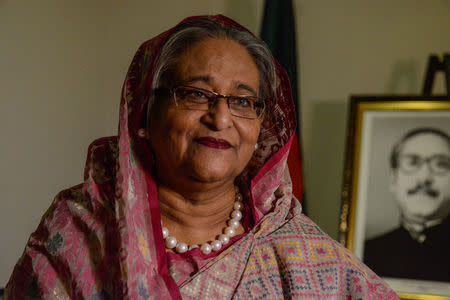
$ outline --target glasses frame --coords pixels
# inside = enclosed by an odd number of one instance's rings
[[[229,110],[230,114],[236,117],[252,120],[260,119],[263,115],[265,110],[265,102],[263,98],[258,97],[254,96],[224,95],[208,90],[196,87],[183,85],[180,85],[175,87],[170,90],[173,96],[177,108],[179,108],[179,104],[177,100],[177,90],[181,88],[186,88],[198,91],[204,93],[208,100],[207,105],[208,103],[208,109],[202,109],[185,107],[189,110],[208,111],[215,106],[219,98],[225,99]],[[262,109],[260,111],[259,116],[257,110],[255,118],[235,114],[231,109],[230,100],[235,98],[245,98],[252,101],[255,104],[262,105]]]
[[[408,175],[413,174],[419,171],[422,167],[424,163],[426,163],[431,173],[438,176],[442,176],[446,175],[449,171],[450,170],[447,170],[443,172],[436,172],[436,171],[431,163],[432,160],[444,157],[449,160],[449,157],[444,155],[438,154],[430,156],[425,158],[420,156],[420,155],[403,154],[399,156],[399,170],[404,174]],[[403,156],[404,157],[409,157],[411,156],[416,156],[420,159],[417,168],[414,170],[407,170],[403,168],[401,163],[400,162]]]

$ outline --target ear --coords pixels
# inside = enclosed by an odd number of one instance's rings
[[[149,139],[149,135],[148,130],[144,129],[145,128],[140,128],[138,131],[138,136],[141,138],[149,140],[147,139]]]
[[[273,122],[271,120],[270,115],[267,115],[265,111],[258,120],[260,122],[261,128],[263,128],[269,130],[273,127]]]
[[[266,118],[266,113],[264,110],[262,114],[258,119],[258,120],[261,126],[262,125],[263,125]]]
[[[393,169],[390,170],[389,179],[389,188],[391,192],[395,192],[396,186],[397,186],[398,176],[397,170]]]

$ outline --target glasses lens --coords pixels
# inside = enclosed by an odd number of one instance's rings
[[[449,156],[441,155],[438,155],[431,157],[429,161],[430,167],[433,172],[433,173],[441,175],[448,173],[450,169],[450,158]]]
[[[420,156],[416,155],[403,155],[399,157],[399,165],[401,170],[407,173],[410,173],[415,171],[419,169],[423,162],[423,161]]]
[[[200,110],[207,111],[214,105],[218,98],[223,98],[227,99],[230,111],[231,114],[238,117],[253,119],[259,118],[262,114],[264,110],[264,101],[256,97],[248,96],[222,96],[206,90],[198,88],[183,86],[179,86],[174,89],[174,96],[177,107],[181,109]]]
[[[209,100],[212,94],[205,90],[188,87],[177,87],[174,91],[175,98],[177,106],[184,109],[203,110],[208,110],[208,106]]]
[[[229,104],[231,113],[236,116],[251,119],[255,119],[260,117],[264,108],[263,102],[259,99],[255,97],[247,96],[237,96],[235,97],[229,97]]]

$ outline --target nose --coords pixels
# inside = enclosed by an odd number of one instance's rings
[[[418,171],[418,175],[423,181],[424,182],[432,183],[434,178],[434,175],[430,165],[430,161],[426,160],[425,161]]]
[[[233,124],[232,116],[230,112],[226,98],[221,97],[216,99],[216,101],[208,111],[203,117],[203,122],[211,128],[215,130],[222,130],[231,127]]]

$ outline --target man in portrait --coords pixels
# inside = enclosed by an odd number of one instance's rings
[[[448,133],[432,128],[417,128],[408,132],[394,145],[390,159],[390,189],[400,211],[400,227],[365,242],[364,257],[364,262],[378,274],[385,277],[396,277],[425,280],[444,281],[450,281],[450,220],[449,216],[450,208],[450,139]]]

